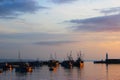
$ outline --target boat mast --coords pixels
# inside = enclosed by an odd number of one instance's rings
[[[53,57],[51,53],[50,56],[50,60],[53,60]]]
[[[20,49],[18,52],[18,60],[21,61]]]
[[[57,60],[56,51],[55,53],[55,60]]]

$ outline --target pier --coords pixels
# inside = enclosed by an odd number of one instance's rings
[[[106,59],[105,60],[95,61],[93,62],[95,63],[99,63],[112,64],[120,64],[120,59],[109,59],[108,57],[108,53],[106,53]]]

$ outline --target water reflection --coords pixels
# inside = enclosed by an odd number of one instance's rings
[[[82,80],[82,79],[83,67],[81,68],[77,68],[77,76],[78,80]]]
[[[108,71],[108,64],[106,64],[106,80],[109,80],[109,77],[108,74],[109,76]]]
[[[0,74],[0,80],[120,80],[120,68],[119,70],[120,65],[118,64],[112,64],[108,65],[104,64],[98,64],[88,63],[86,61],[84,67],[80,68],[75,67],[71,69],[66,69],[60,66],[59,67],[54,70],[56,71],[49,71],[49,68],[46,66],[45,66],[38,68],[34,69],[32,73],[18,73],[14,71],[10,71],[4,72]]]
[[[73,73],[74,75],[73,70],[74,69],[66,69],[64,70],[65,74],[66,80],[72,80],[73,78]]]
[[[120,80],[120,70],[119,67],[120,69],[120,64],[106,64],[106,80]]]
[[[19,73],[17,72],[15,73],[16,77],[15,79],[18,80],[26,80],[27,78],[26,79],[27,73]]]
[[[53,72],[51,72],[50,75],[50,80],[54,80],[53,76],[54,76]]]
[[[27,73],[22,73],[16,72],[15,75],[19,77],[26,76],[27,76]]]

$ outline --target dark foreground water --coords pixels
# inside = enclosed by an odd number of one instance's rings
[[[34,69],[32,73],[17,73],[13,70],[14,71],[8,71],[1,73],[0,74],[0,80],[120,80],[120,64],[111,64],[107,66],[108,65],[102,64],[94,64],[91,62],[85,62],[84,67],[82,68],[65,69],[63,67],[59,66],[59,68],[54,71],[49,71],[49,68],[46,66],[41,67]]]

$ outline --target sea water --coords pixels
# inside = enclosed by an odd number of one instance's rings
[[[48,66],[36,67],[38,68],[33,69],[33,72],[29,73],[30,72],[26,73],[19,73],[15,72],[14,68],[12,71],[6,71],[2,73],[0,73],[0,80],[120,80],[120,64],[108,64],[110,65],[102,64],[95,64],[92,62],[85,62],[83,67],[79,68],[75,67],[71,69],[66,69],[60,66],[56,69],[53,71],[49,71],[49,70]]]

